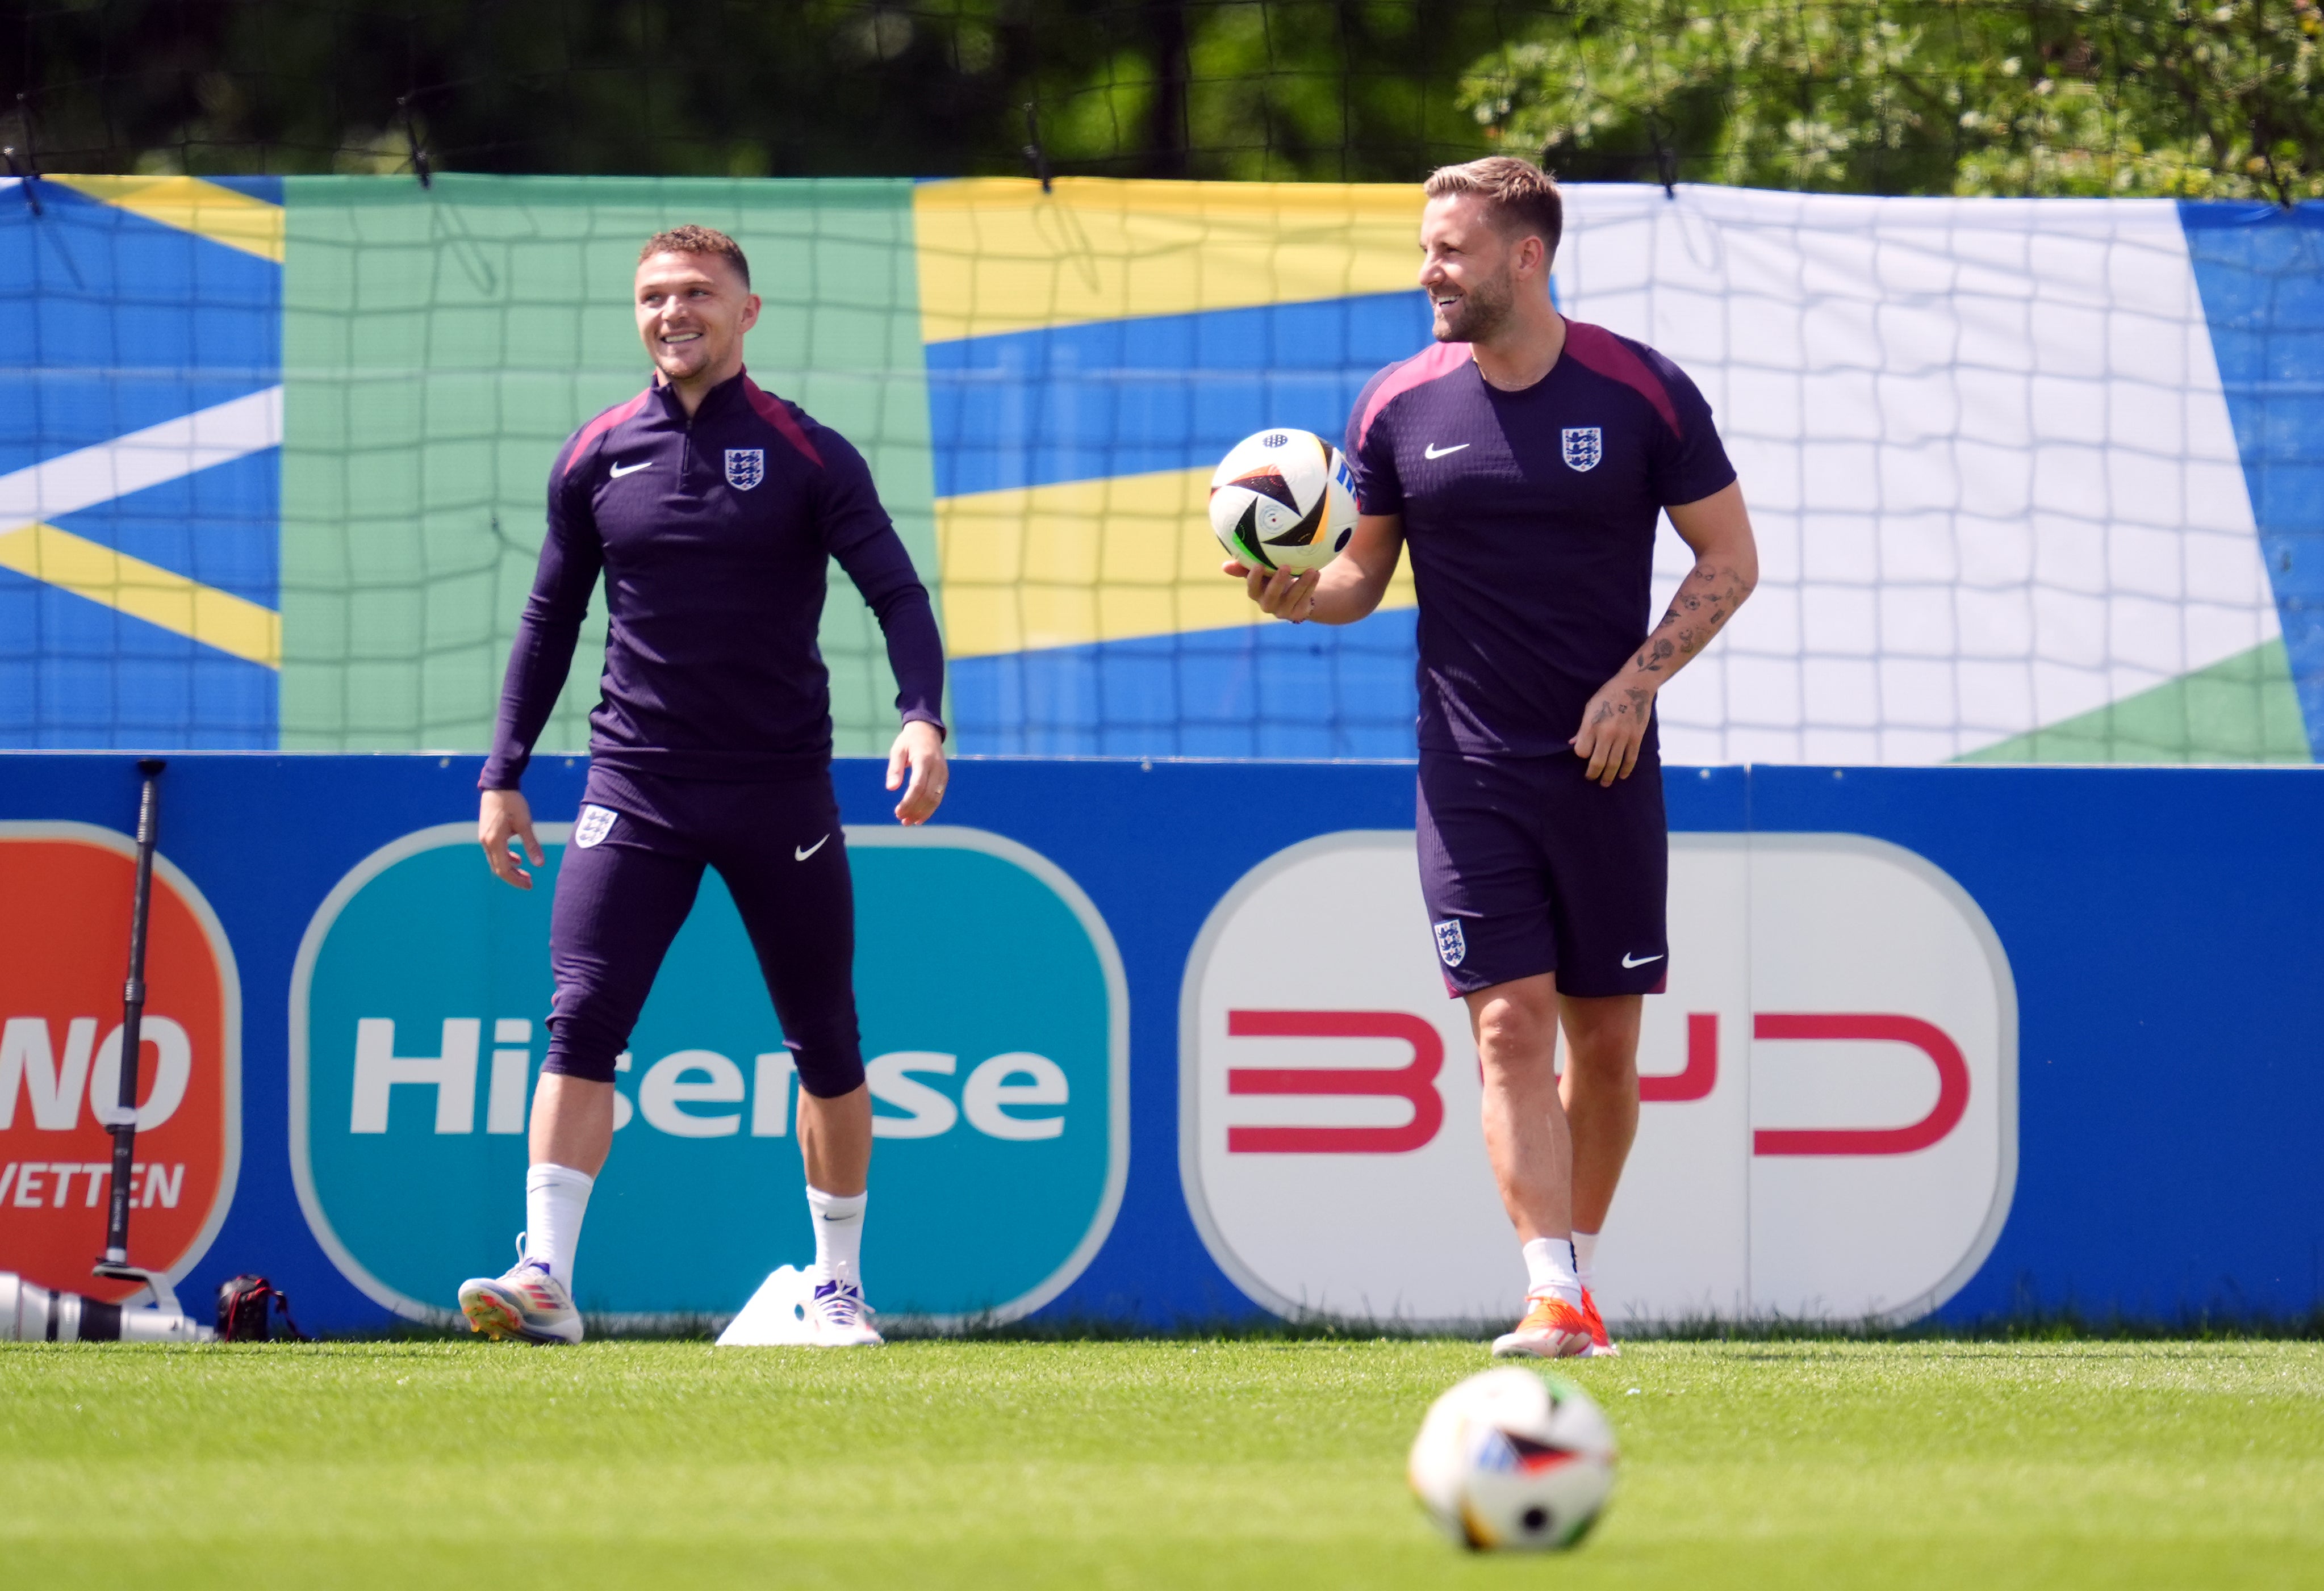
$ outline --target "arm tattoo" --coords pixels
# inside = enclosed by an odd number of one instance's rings
[[[1738,570],[1699,561],[1683,582],[1667,612],[1634,659],[1634,667],[1642,672],[1666,676],[1676,671],[1685,661],[1706,648],[1749,593],[1751,588]]]

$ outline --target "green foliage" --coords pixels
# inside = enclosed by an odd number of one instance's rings
[[[47,171],[412,172],[415,146],[436,170],[682,175],[1026,175],[1027,105],[1055,171],[1110,176],[1408,179],[1489,146],[1452,93],[1463,66],[1501,39],[1502,10],[1470,0],[794,0],[777,5],[673,0],[417,0],[384,9],[358,0],[83,0],[42,9],[21,25],[16,60],[0,64],[0,143],[32,151]]]
[[[1462,102],[1501,147],[1536,152],[1559,173],[1577,179],[1683,179],[1757,187],[1883,193],[2263,198],[2283,203],[2324,195],[2324,23],[2316,0],[2246,0],[2192,8],[2161,0],[1577,0],[1571,9],[1477,62],[1462,83]]]
[[[1226,0],[1191,7],[1187,105],[1191,174],[1245,179],[1416,180],[1435,164],[1471,158],[1490,147],[1452,91],[1463,64],[1497,43],[1508,14],[1499,6],[1447,0]]]
[[[912,175],[992,169],[1020,172],[1024,101],[1068,101],[1102,78],[1115,51],[1145,36],[1135,10],[1127,28],[1103,25],[1126,9],[1115,0],[793,0],[779,5],[646,0],[420,0],[383,8],[355,0],[85,0],[42,9],[20,25],[17,61],[0,69],[0,142],[33,148],[46,170],[410,172],[415,143],[436,169],[485,172],[686,175]],[[1128,129],[1133,150],[1148,130]]]
[[[1401,180],[1498,147],[1539,152],[1568,178],[1688,180],[1865,192],[2302,197],[2324,194],[2324,0],[2242,0],[2187,9],[2169,0],[795,0],[778,5],[693,0],[76,0],[28,13],[0,76],[0,138],[53,171],[410,171],[416,144],[439,170],[723,176],[1025,174],[1028,103],[1054,171],[1117,176]]]

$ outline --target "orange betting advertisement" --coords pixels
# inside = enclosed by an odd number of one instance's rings
[[[119,1302],[137,1292],[136,1284],[96,1280],[89,1270],[104,1247],[114,1148],[100,1109],[118,1101],[123,1016],[135,873],[134,841],[112,831],[78,823],[0,823],[0,1269],[53,1288]],[[132,1265],[180,1274],[206,1250],[230,1203],[239,1155],[239,995],[231,952],[208,903],[174,867],[157,856],[152,890],[129,1248]]]

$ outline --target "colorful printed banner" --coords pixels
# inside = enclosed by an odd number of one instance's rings
[[[1077,755],[1408,756],[1415,593],[1404,574],[1379,615],[1342,630],[1264,625],[1227,580],[1201,512],[1209,468],[1248,431],[1298,424],[1336,437],[1364,380],[1427,342],[1427,308],[1413,286],[1419,193],[1409,186],[1116,182],[527,179],[442,176],[428,189],[403,179],[60,178],[1,182],[0,452],[0,745],[480,749],[539,538],[547,466],[569,429],[645,382],[626,299],[638,241],[685,219],[728,229],[748,250],[767,312],[750,345],[752,372],[862,445],[941,612],[954,661],[949,713],[963,749]],[[1554,289],[1566,312],[1654,343],[1688,369],[1713,403],[1755,512],[1765,563],[1758,597],[1662,702],[1666,750],[1693,761],[2310,760],[2324,719],[2324,207],[1912,199],[1575,185]],[[884,750],[893,695],[875,627],[837,575],[823,636],[842,750]],[[578,750],[594,695],[600,615],[544,743]],[[1687,555],[1665,531],[1656,595],[1674,585]]]

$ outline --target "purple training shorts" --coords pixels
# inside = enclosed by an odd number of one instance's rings
[[[1586,780],[1586,759],[1572,754],[1540,757],[1480,757],[1423,749],[1419,754],[1417,830],[1422,887],[1448,989],[1457,997],[1544,972],[1554,972],[1560,993],[1586,998],[1658,992],[1668,971],[1665,914],[1668,851],[1661,771],[1651,739],[1630,777],[1607,788]]]

